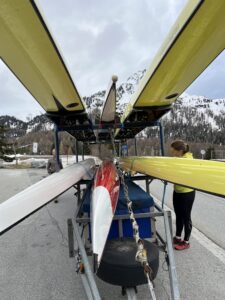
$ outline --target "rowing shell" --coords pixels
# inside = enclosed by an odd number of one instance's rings
[[[118,79],[119,78],[115,75],[113,75],[109,85],[108,89],[106,93],[104,105],[101,116],[101,122],[113,122],[115,121],[116,109],[116,83]]]
[[[115,165],[110,161],[103,161],[103,162],[97,171],[95,178],[92,196],[92,238],[93,252],[97,257],[97,262],[99,266],[101,259],[106,242],[107,238],[118,201],[119,191],[119,177]]]
[[[196,159],[179,158],[165,157],[128,157],[124,158],[120,158],[120,165],[123,169],[142,173],[150,176],[168,181],[177,184],[185,186],[209,193],[216,195],[225,197],[225,163],[221,162],[212,161]]]
[[[92,179],[94,174],[95,162],[93,159],[88,159],[83,161],[61,170],[61,171],[53,174],[22,191],[4,202],[0,204],[0,235],[14,226],[35,212],[67,190],[83,178]]]

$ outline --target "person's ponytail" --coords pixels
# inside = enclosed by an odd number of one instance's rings
[[[189,145],[183,141],[181,140],[176,140],[178,141],[174,141],[171,145],[172,148],[178,151],[182,151],[183,153],[184,154],[188,152],[189,152]]]

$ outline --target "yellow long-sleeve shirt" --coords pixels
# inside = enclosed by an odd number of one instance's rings
[[[174,191],[177,193],[187,193],[193,191],[193,189],[183,186],[179,185],[174,185]],[[193,159],[193,157],[192,153],[188,152],[186,153],[181,157],[184,158]]]

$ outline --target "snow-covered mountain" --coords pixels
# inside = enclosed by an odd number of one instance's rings
[[[131,99],[132,94],[136,91],[138,85],[144,74],[146,70],[142,70],[144,71],[139,71],[128,78],[125,83],[120,84],[117,88],[117,103],[118,103],[117,107],[117,111],[121,114],[124,110],[124,109],[127,104]],[[84,100],[86,104],[87,108],[90,113],[97,108],[103,109],[102,108],[104,103],[105,97],[105,92],[107,91],[100,91],[88,97],[84,97]]]
[[[165,131],[166,137],[174,138],[181,137],[188,140],[200,139],[203,142],[225,143],[225,124],[224,120],[225,108],[225,99],[212,99],[202,96],[187,95],[187,93],[183,93],[173,105],[173,110],[163,117],[163,121],[166,129]],[[3,124],[12,129],[14,137],[22,136],[29,132],[48,131],[53,129],[53,124],[47,119],[45,115],[41,115],[24,122],[13,117],[5,116],[0,116],[0,125]],[[132,95],[136,90],[139,83],[145,72],[145,70],[136,73],[129,77],[127,81],[117,86],[117,110],[120,114],[123,112],[127,103],[131,101]],[[101,109],[104,103],[105,91],[99,91],[99,92],[84,98],[87,108],[90,113],[97,109]]]
[[[164,120],[171,121],[174,123],[176,122],[180,124],[187,124],[195,127],[199,123],[204,124],[211,127],[212,130],[219,130],[223,127],[225,110],[225,99],[210,99],[203,96],[188,95],[187,93],[183,93],[179,99],[174,103],[172,111],[164,117]]]
[[[144,75],[146,71],[147,70],[142,70],[144,71],[139,71],[128,78],[126,82],[121,84],[118,88],[117,91],[118,104],[117,110],[119,114],[122,114],[126,107],[127,103],[129,103],[132,97],[132,93],[133,95],[137,89],[138,85],[140,81]]]

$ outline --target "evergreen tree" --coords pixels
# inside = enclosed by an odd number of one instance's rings
[[[5,130],[4,126],[0,125],[0,158],[2,158],[5,152],[6,145]]]
[[[208,147],[210,148],[207,148],[204,159],[209,160],[215,158],[215,151],[213,147]]]
[[[5,155],[10,153],[10,146],[7,142],[6,135],[7,129],[2,125],[0,125],[0,159],[4,159],[6,158]]]

